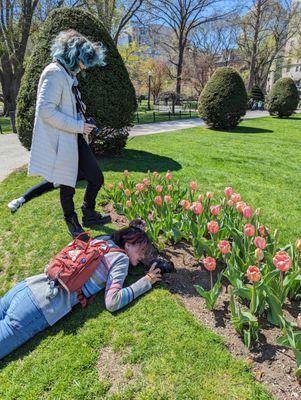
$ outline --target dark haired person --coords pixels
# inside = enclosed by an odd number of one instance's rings
[[[0,360],[39,332],[54,324],[72,310],[73,306],[79,302],[76,293],[69,294],[62,288],[56,286],[57,292],[53,292],[46,275],[45,273],[25,279],[16,285],[0,299]],[[100,236],[93,240],[106,240],[110,247],[123,249],[126,253],[116,251],[107,253],[100,261],[94,273],[83,287],[83,293],[87,299],[105,288],[105,306],[111,313],[122,308],[144,293],[151,289],[152,285],[161,278],[160,269],[152,265],[147,274],[128,287],[123,287],[125,279],[128,273],[129,263],[135,266],[142,260],[148,257],[148,253],[152,250],[150,240],[144,231],[136,225],[124,228],[115,232],[110,236]]]
[[[73,199],[79,167],[88,182],[82,206],[83,218],[83,226],[89,226],[110,222],[110,216],[101,214],[95,210],[95,201],[97,195],[105,180],[96,160],[87,142],[89,135],[96,126],[85,122],[84,115],[79,111],[86,108],[80,98],[80,94],[77,87],[78,83],[76,76],[79,72],[97,65],[105,67],[105,49],[101,44],[93,43],[78,32],[70,29],[59,33],[54,39],[51,51],[53,61],[45,67],[40,77],[38,86],[36,108],[28,174],[42,176],[47,182],[60,186],[60,198],[65,220],[71,235],[75,237],[83,231],[75,212]]]

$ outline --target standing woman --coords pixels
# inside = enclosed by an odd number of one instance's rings
[[[76,214],[73,199],[79,168],[88,182],[82,206],[83,218],[83,226],[91,226],[95,224],[104,224],[110,221],[110,215],[103,215],[95,210],[96,197],[104,182],[104,178],[96,159],[87,143],[89,135],[96,126],[85,122],[85,116],[79,111],[87,108],[80,98],[80,94],[77,87],[78,83],[76,76],[79,72],[97,65],[104,66],[105,50],[102,44],[93,43],[76,31],[71,29],[59,33],[55,38],[51,48],[52,62],[46,66],[41,75],[38,86],[36,108],[28,175],[40,175],[49,182],[60,186],[60,198],[65,220],[71,235],[75,237],[83,231]]]

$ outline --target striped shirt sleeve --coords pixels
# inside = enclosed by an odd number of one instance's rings
[[[143,277],[133,284],[127,287],[123,287],[124,281],[128,273],[129,264],[129,260],[127,256],[122,253],[114,262],[109,272],[107,279],[105,291],[105,304],[107,309],[111,312],[117,311],[125,306],[131,302],[136,298],[147,291],[151,289],[152,285],[146,277]]]

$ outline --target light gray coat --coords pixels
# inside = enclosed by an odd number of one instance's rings
[[[73,82],[77,83],[77,78],[69,75],[62,66],[52,61],[43,71],[40,77],[37,93],[37,99],[33,134],[28,171],[28,175],[36,175],[44,177],[47,181],[68,186],[75,187],[78,173],[78,133],[83,133],[84,127],[84,120],[77,115],[75,97],[72,91]]]

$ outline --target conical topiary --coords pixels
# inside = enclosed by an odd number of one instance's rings
[[[225,129],[233,127],[237,125],[245,114],[247,107],[247,94],[244,83],[239,73],[234,68],[228,67],[223,67],[217,69],[212,76],[201,93],[198,107],[200,116],[201,116],[209,127],[220,129]]]
[[[267,109],[271,115],[276,115],[281,118],[282,117],[287,117],[293,114],[297,108],[299,101],[299,96],[298,91],[293,79],[289,78],[280,78],[273,86],[271,91],[268,96]]]
[[[78,74],[79,86],[83,100],[87,107],[87,114],[95,118],[98,125],[102,130],[101,137],[93,141],[91,145],[95,153],[111,152],[115,153],[119,151],[125,146],[129,129],[132,123],[137,106],[134,88],[132,84],[122,59],[113,41],[104,26],[91,14],[79,8],[60,8],[52,11],[47,18],[39,35],[23,76],[17,101],[17,110],[16,115],[17,129],[20,140],[24,147],[30,150],[35,111],[37,88],[41,72],[51,62],[50,49],[53,38],[62,30],[75,29],[93,42],[102,42],[107,50],[105,67],[95,67],[87,70],[85,79]]]
[[[264,95],[261,89],[258,85],[254,85],[251,90],[251,98],[256,101],[264,101]]]

